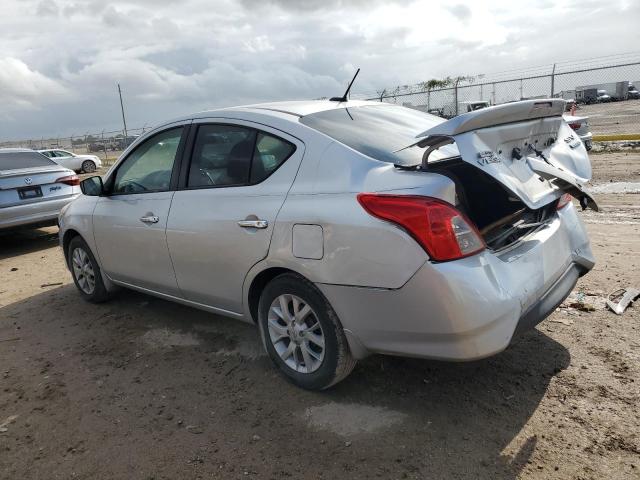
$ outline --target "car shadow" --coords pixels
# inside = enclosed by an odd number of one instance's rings
[[[112,301],[97,305],[83,302],[71,284],[66,285],[0,308],[0,340],[8,347],[0,355],[7,372],[17,372],[25,380],[34,368],[34,386],[22,381],[23,409],[48,410],[47,415],[31,417],[30,428],[40,430],[67,428],[84,441],[83,448],[112,458],[104,478],[120,474],[119,464],[131,456],[118,456],[122,444],[159,463],[168,477],[184,474],[178,463],[164,463],[178,440],[186,451],[202,442],[197,436],[175,437],[189,425],[196,425],[223,453],[228,445],[242,445],[244,468],[266,477],[306,471],[305,478],[338,478],[348,472],[350,478],[475,478],[516,479],[529,461],[540,439],[525,427],[541,402],[553,377],[570,364],[570,354],[564,347],[537,329],[523,335],[519,341],[495,357],[470,363],[451,363],[374,355],[360,362],[347,379],[323,393],[300,390],[283,379],[264,355],[254,326],[126,290],[120,291]],[[49,375],[55,376],[60,391],[43,403],[29,389],[39,389],[41,362]],[[263,459],[289,457],[294,439],[304,439],[305,449],[296,449],[295,460],[281,471]],[[88,421],[97,412],[125,427],[113,427],[109,422],[95,426]],[[69,471],[77,472],[90,467],[85,455],[83,462],[68,462]],[[326,419],[313,423],[314,410],[321,407]],[[148,413],[162,392],[160,413]],[[6,393],[17,386],[10,384],[0,395],[0,404],[7,404]],[[20,455],[21,445],[11,445],[13,455]],[[172,412],[188,420],[177,425]],[[160,431],[166,432],[167,443],[158,440]],[[220,474],[218,463],[218,459],[210,472]],[[260,443],[255,438],[265,438],[269,441]],[[119,405],[126,398],[126,410]]]
[[[58,227],[48,227],[39,229],[23,229],[4,232],[0,232],[0,260],[2,260],[58,246]]]

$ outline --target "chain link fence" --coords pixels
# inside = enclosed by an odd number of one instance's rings
[[[580,62],[568,62],[518,71],[504,72],[500,74],[450,77],[440,80],[436,79],[418,84],[401,86],[380,91],[375,95],[357,95],[357,97],[402,105],[448,118],[483,107],[521,100],[555,97],[569,101],[568,111],[574,103],[573,116],[589,116],[589,123],[595,140],[611,140],[640,139],[640,54],[626,54]]]

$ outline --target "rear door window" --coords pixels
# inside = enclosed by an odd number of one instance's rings
[[[52,166],[57,164],[40,153],[33,151],[35,152],[24,151],[26,152],[0,152],[0,170],[8,170],[28,168]]]
[[[249,181],[249,177],[254,149],[256,144],[256,131],[250,128],[234,125],[208,124],[199,126],[194,146],[187,184],[188,188],[229,186],[246,185]]]

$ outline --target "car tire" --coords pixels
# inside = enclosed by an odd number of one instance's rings
[[[96,170],[96,163],[90,160],[84,160],[81,166],[84,173],[94,173]]]
[[[322,390],[328,388],[346,378],[355,366],[356,361],[352,356],[344,332],[337,315],[325,297],[311,282],[296,274],[286,273],[274,278],[264,289],[260,298],[258,312],[260,332],[264,347],[271,359],[288,380],[301,387],[310,390]]]
[[[97,263],[88,245],[80,236],[76,236],[70,241],[67,253],[68,265],[75,284],[82,297],[87,301],[93,303],[100,303],[109,299],[110,295],[103,282],[100,268]]]

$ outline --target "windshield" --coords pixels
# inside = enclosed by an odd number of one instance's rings
[[[4,152],[0,151],[0,170],[9,170],[56,165],[57,164],[40,153],[33,151]]]
[[[300,122],[331,137],[361,153],[380,161],[402,165],[416,165],[421,163],[424,149],[417,147],[405,148],[418,142],[416,135],[445,121],[433,115],[409,108],[386,104],[341,108],[337,108],[303,116]],[[436,159],[458,155],[457,147],[451,145],[440,149],[440,156],[435,151],[432,157]]]

